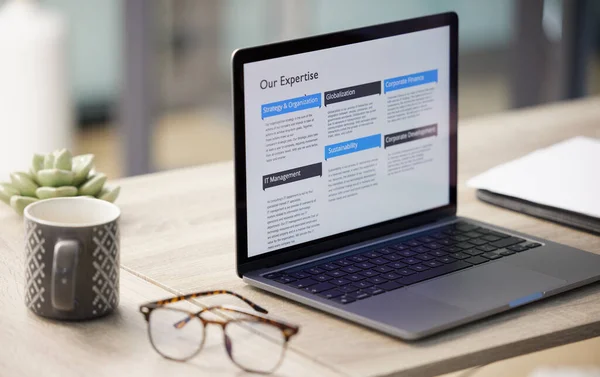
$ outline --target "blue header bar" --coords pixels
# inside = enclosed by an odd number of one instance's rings
[[[317,107],[321,107],[321,93],[312,94],[304,96],[271,103],[265,104],[261,106],[261,118],[263,119],[269,117],[307,109]]]
[[[369,136],[330,145],[325,147],[325,160],[331,158],[340,156],[373,148],[381,147],[381,134],[376,134]]]
[[[384,93],[407,88],[415,86],[422,85],[435,82],[438,83],[438,71],[437,69],[431,70],[408,75],[387,79],[384,82]]]

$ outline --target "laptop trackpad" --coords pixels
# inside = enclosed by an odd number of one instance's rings
[[[504,306],[512,302],[517,303],[527,301],[526,296],[536,298],[539,294],[557,287],[566,283],[565,281],[551,276],[498,261],[493,263],[482,265],[451,275],[410,287],[409,290],[439,301],[461,307],[461,308],[478,312]]]

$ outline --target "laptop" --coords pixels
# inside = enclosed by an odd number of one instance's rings
[[[238,50],[232,56],[235,154],[237,273],[248,284],[401,339],[417,339],[490,315],[519,307],[600,279],[600,256],[512,230],[457,216],[457,145],[458,19],[456,13],[447,13]]]

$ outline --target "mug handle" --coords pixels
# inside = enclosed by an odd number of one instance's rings
[[[80,250],[79,243],[73,240],[59,240],[55,245],[54,249],[53,262],[51,281],[51,302],[53,307],[58,310],[67,311],[72,311],[75,307],[75,298],[76,274]]]

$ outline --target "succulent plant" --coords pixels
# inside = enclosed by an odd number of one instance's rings
[[[14,172],[10,174],[10,183],[0,183],[0,200],[11,206],[17,213],[22,214],[25,207],[35,201],[52,198],[82,196],[95,198],[112,202],[119,196],[120,186],[105,186],[107,178],[105,174],[96,172],[93,168],[94,155],[89,154],[74,156],[66,149],[61,149],[47,155],[34,154],[29,172]]]

